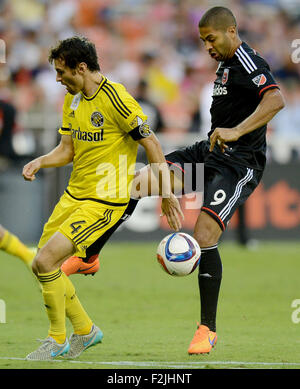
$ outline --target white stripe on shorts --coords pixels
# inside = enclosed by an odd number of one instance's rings
[[[230,212],[232,208],[240,196],[243,186],[250,181],[253,177],[253,169],[248,168],[246,176],[240,180],[236,186],[236,187],[235,191],[233,195],[229,200],[229,201],[224,208],[220,211],[219,216],[219,217],[223,220],[223,222]]]

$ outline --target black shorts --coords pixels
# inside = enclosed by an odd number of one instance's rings
[[[215,159],[209,151],[209,145],[207,141],[202,141],[182,149],[177,150],[165,156],[166,160],[173,170],[178,169],[185,174],[185,166],[193,165],[192,171],[188,169],[193,181],[192,187],[195,188],[196,173],[196,164],[204,164],[204,183],[203,187],[204,193],[203,202],[201,210],[206,212],[216,220],[223,231],[225,230],[233,214],[238,207],[243,204],[258,185],[264,172],[231,162],[225,163],[219,160]],[[187,192],[185,187],[183,193],[190,193],[190,184]]]

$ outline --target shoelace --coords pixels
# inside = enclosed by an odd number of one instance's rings
[[[71,341],[76,339],[80,339],[80,335],[73,333],[71,336],[69,341],[71,342]]]
[[[48,348],[46,347],[54,342],[50,339],[48,338],[44,339],[37,339],[35,340],[41,343],[43,343],[40,347],[40,349],[43,349]]]

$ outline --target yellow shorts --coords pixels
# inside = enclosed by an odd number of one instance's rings
[[[127,206],[111,206],[89,200],[82,201],[74,199],[66,193],[64,193],[55,207],[48,221],[44,226],[43,232],[37,248],[42,248],[52,236],[55,232],[59,231],[73,243],[76,251],[74,255],[81,257],[86,257],[86,249],[99,238],[119,220],[123,214]]]

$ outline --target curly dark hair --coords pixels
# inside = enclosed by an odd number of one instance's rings
[[[48,60],[52,64],[55,59],[61,59],[65,61],[65,65],[72,69],[76,68],[77,64],[83,62],[87,64],[87,68],[91,71],[100,71],[100,67],[98,62],[98,58],[96,50],[95,45],[85,37],[77,36],[73,36],[73,37],[62,40],[58,42],[57,46],[50,49]]]

